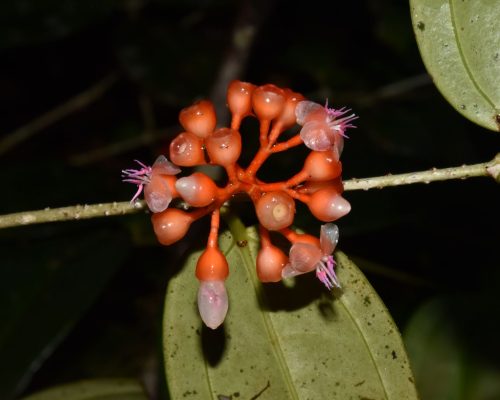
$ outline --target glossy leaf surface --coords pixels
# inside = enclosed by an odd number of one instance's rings
[[[136,381],[124,379],[110,379],[108,380],[92,380],[84,381],[63,385],[48,389],[39,392],[24,398],[21,400],[148,400],[141,386]]]
[[[379,399],[416,399],[417,395],[408,361],[398,330],[380,299],[358,268],[343,253],[337,253],[338,275],[344,289],[331,295],[311,274],[300,276],[293,287],[277,284],[262,285],[257,279],[255,272],[255,259],[257,248],[257,235],[254,229],[245,230],[240,221],[232,222],[231,229],[235,237],[227,232],[221,235],[221,248],[227,255],[231,273],[226,282],[230,303],[229,312],[223,327],[213,331],[203,327],[196,308],[196,295],[198,283],[194,276],[194,268],[199,253],[191,254],[180,273],[171,280],[168,287],[164,319],[164,351],[167,378],[172,398],[180,398],[188,393],[191,399],[244,398],[274,399],[362,398]]]
[[[500,19],[500,2],[493,0],[411,0],[411,11],[414,29],[422,58],[437,87],[456,110],[472,121],[486,128],[496,131],[500,131],[500,86],[497,81],[500,74],[500,31],[497,24]]]

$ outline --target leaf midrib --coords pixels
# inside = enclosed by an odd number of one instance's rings
[[[279,337],[276,333],[272,322],[269,316],[265,311],[261,313],[266,331],[271,343],[275,343],[277,344],[271,347],[276,358],[292,399],[295,400],[300,400],[288,368]],[[250,278],[257,297],[261,300],[265,300],[263,295],[259,290],[259,283],[254,272],[254,262],[249,252],[249,244],[244,248],[235,247],[235,250],[239,252],[246,270]],[[246,240],[248,244],[250,240],[247,235],[246,228],[238,219],[229,217],[228,225],[233,237],[234,241]]]
[[[479,84],[476,80],[470,68],[466,58],[464,54],[461,41],[457,31],[456,20],[454,9],[453,0],[448,0],[449,7],[450,11],[450,18],[452,26],[454,36],[460,58],[467,74],[471,82],[477,90],[493,109],[496,109],[495,103],[492,101],[485,91],[481,88]]]
[[[362,339],[365,346],[376,371],[382,388],[383,389],[385,398],[388,399],[388,393],[380,372],[377,363],[363,332],[358,323],[342,299],[342,296],[339,297],[340,303],[356,328]]]

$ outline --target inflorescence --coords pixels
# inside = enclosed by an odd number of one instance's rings
[[[215,329],[224,321],[228,308],[228,299],[224,283],[229,273],[228,262],[218,246],[220,210],[224,203],[239,193],[247,193],[254,205],[259,223],[260,249],[256,260],[257,275],[262,282],[277,282],[282,279],[314,271],[321,282],[329,289],[340,286],[335,271],[335,262],[332,255],[337,243],[339,234],[338,227],[331,223],[350,212],[350,204],[342,197],[343,187],[341,178],[342,166],[339,159],[342,152],[346,129],[354,127],[352,123],[357,117],[346,108],[334,109],[306,100],[301,94],[269,84],[258,86],[243,81],[232,81],[228,87],[227,101],[232,117],[230,127],[217,127],[215,111],[212,103],[204,99],[180,111],[179,121],[185,131],[175,137],[169,148],[170,161],[162,154],[151,167],[137,161],[141,169],[127,169],[122,171],[123,180],[139,187],[132,200],[136,200],[142,191],[151,213],[154,231],[161,244],[169,245],[184,237],[192,223],[206,215],[211,214],[211,227],[207,244],[196,265],[196,276],[200,282],[198,294],[198,306],[201,317],[208,327]],[[268,183],[258,179],[256,174],[268,157],[302,144],[311,149],[300,171],[285,181]],[[246,169],[237,164],[242,148],[241,136],[239,131],[242,120],[247,117],[256,117],[260,124],[259,134],[260,148]],[[305,203],[316,218],[327,223],[321,226],[319,238],[291,229],[295,213],[295,200]],[[227,183],[221,188],[208,176],[198,171],[179,179],[180,167],[193,167],[206,164],[219,165],[227,172]],[[288,256],[271,242],[270,231],[280,232],[291,244]],[[279,136],[296,124],[301,126],[300,133],[278,143]],[[180,198],[191,207],[187,210],[168,207],[174,198]]]

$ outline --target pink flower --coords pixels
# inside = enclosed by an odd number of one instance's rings
[[[156,160],[152,167],[148,166],[137,160],[134,160],[142,167],[139,170],[131,169],[122,170],[122,177],[124,182],[132,183],[137,185],[138,189],[131,201],[132,204],[144,189],[144,196],[150,210],[155,213],[163,211],[168,207],[172,199],[172,192],[165,176],[178,174],[181,170],[167,159],[165,156],[161,155]]]
[[[303,126],[300,132],[300,135],[305,145],[312,150],[321,151],[328,150],[333,147],[337,151],[339,156],[342,151],[343,145],[343,138],[346,137],[345,131],[349,128],[356,128],[351,122],[359,117],[354,114],[347,115],[351,110],[346,108],[336,109],[328,107],[328,100],[324,106],[310,101],[303,101],[298,103],[295,111],[298,124]]]
[[[284,268],[282,272],[282,277],[286,278],[306,273],[316,269],[316,275],[321,282],[329,289],[336,287],[341,288],[334,269],[336,264],[333,258],[332,254],[338,242],[339,232],[338,227],[334,224],[329,223],[321,226],[320,239],[320,248],[312,244],[299,242],[292,245],[289,255],[289,263]]]

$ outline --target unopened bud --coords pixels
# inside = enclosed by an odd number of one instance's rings
[[[187,213],[181,210],[174,208],[169,208],[164,211],[159,213],[153,214],[151,218],[152,220],[153,228],[159,242],[164,245],[169,245],[183,238],[187,232],[192,222],[192,217]]]
[[[295,201],[287,193],[279,191],[274,192],[269,192],[263,195],[256,203],[256,212],[260,223],[266,228],[270,230],[279,230],[291,225],[293,221],[295,212]]]
[[[228,310],[228,298],[224,283],[224,281],[201,281],[198,292],[198,308],[201,317],[206,326],[212,329],[215,329],[223,323]]]
[[[179,120],[183,128],[201,138],[205,138],[211,134],[214,130],[216,125],[216,116],[213,104],[207,100],[202,100],[195,103],[192,106],[182,109],[179,115]]]
[[[194,207],[203,207],[209,205],[215,200],[217,192],[217,187],[214,181],[206,175],[199,172],[192,173],[192,175],[178,179],[175,185],[175,187],[181,197],[190,205]]]

